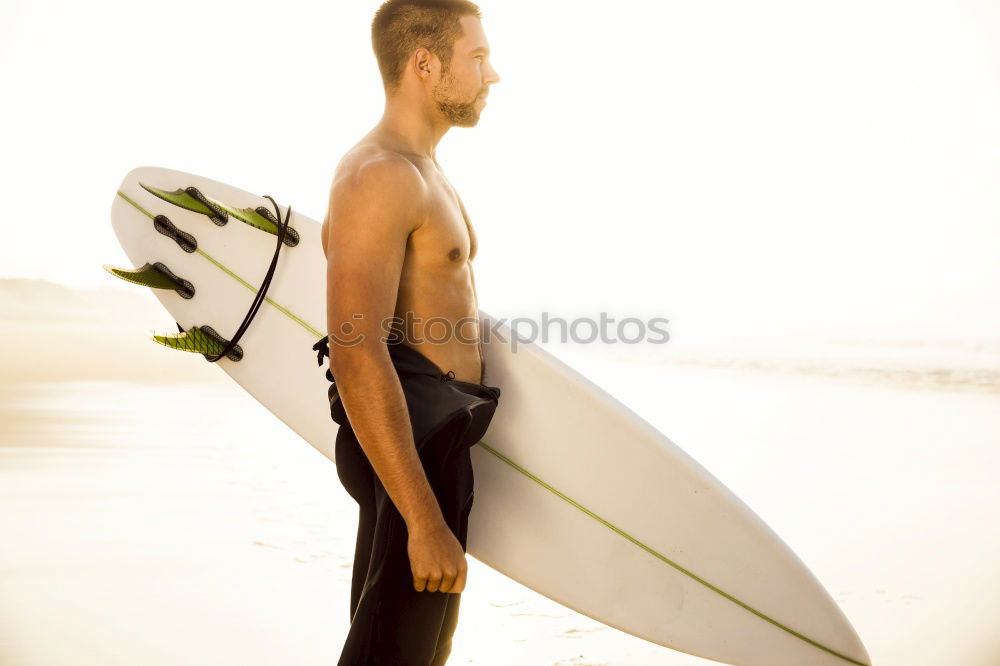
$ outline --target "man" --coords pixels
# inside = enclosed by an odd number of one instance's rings
[[[444,176],[435,156],[436,144],[452,126],[471,127],[478,123],[490,86],[498,82],[476,4],[464,0],[390,0],[379,7],[372,24],[372,40],[387,97],[382,120],[341,159],[334,176],[321,236],[328,263],[327,283],[329,343],[325,337],[313,347],[329,355],[331,416],[341,425],[335,446],[339,479],[360,507],[351,597],[351,627],[339,663],[343,666],[445,664],[457,623],[460,595],[466,584],[466,532],[474,492],[469,450],[484,434],[498,402],[499,388],[486,386],[472,263],[477,250],[476,238],[462,202]]]

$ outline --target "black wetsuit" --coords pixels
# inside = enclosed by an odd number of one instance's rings
[[[334,382],[328,389],[332,419],[340,425],[336,441],[335,456],[338,475],[345,489],[359,504],[360,512],[353,571],[350,611],[351,625],[338,666],[441,666],[451,652],[451,640],[457,625],[460,594],[414,590],[408,553],[406,524],[386,492],[357,439],[344,410]],[[498,404],[500,388],[455,380],[453,372],[443,373],[437,365],[409,346],[399,343],[386,345],[402,387],[420,460],[441,508],[444,519],[466,551],[468,520],[473,501],[474,485],[470,448],[484,436]],[[319,352],[319,363],[329,352],[326,336],[312,347]],[[326,379],[335,382],[328,369]]]

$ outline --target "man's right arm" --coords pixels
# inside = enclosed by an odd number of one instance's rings
[[[425,184],[416,169],[403,158],[388,158],[368,162],[332,185],[329,210],[327,297],[330,365],[345,411],[362,448],[390,498],[405,521],[408,534],[407,550],[416,591],[460,593],[464,590],[468,567],[463,549],[443,517],[416,450],[403,391],[386,346],[382,323],[394,316],[400,280],[409,234],[422,224],[427,213]],[[346,339],[357,340],[356,344],[337,344]]]
[[[423,222],[425,186],[417,170],[403,158],[383,158],[366,163],[334,184],[330,194],[328,240],[327,311],[330,340],[330,366],[345,410],[360,444],[386,490],[410,529],[444,523],[440,508],[420,462],[414,442],[404,395],[387,349],[383,324],[394,315],[401,273],[409,234]],[[361,340],[353,344],[339,344],[335,341]]]

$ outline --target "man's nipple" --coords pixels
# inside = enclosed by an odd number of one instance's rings
[[[451,250],[448,254],[449,260],[454,261],[458,260],[461,255],[461,250],[456,247]]]

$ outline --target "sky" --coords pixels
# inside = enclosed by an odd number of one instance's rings
[[[438,146],[437,159],[464,200],[481,243],[475,266],[480,307],[496,316],[628,316],[668,318],[674,339],[701,340],[790,335],[914,338],[1000,338],[1000,5],[987,0],[793,2],[789,0],[603,3],[512,0],[483,3],[483,23],[499,77],[477,127],[449,130]],[[0,171],[9,241],[0,245],[0,277],[36,277],[82,288],[121,287],[100,265],[128,265],[110,226],[110,208],[118,183],[135,166],[152,165],[189,171],[290,203],[297,212],[322,220],[333,169],[343,153],[379,120],[384,100],[368,30],[378,2],[191,2],[153,3],[1,0],[0,5],[0,74],[5,122],[0,123]]]

